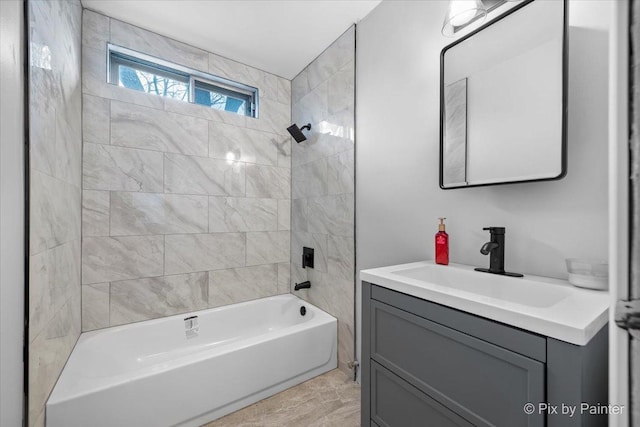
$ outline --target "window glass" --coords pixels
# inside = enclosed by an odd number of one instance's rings
[[[188,81],[182,81],[156,73],[139,69],[123,64],[118,64],[118,85],[124,87],[152,94],[179,100],[188,101],[189,89],[189,85]]]
[[[195,81],[194,100],[195,103],[208,106],[217,109],[244,115],[251,115],[251,95],[245,94],[202,82]]]

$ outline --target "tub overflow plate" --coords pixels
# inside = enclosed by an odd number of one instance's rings
[[[185,334],[186,338],[189,339],[197,337],[199,335],[199,331],[198,316],[192,316],[184,318]]]

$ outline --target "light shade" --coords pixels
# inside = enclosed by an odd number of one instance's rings
[[[449,37],[453,37],[457,29],[467,24],[473,20],[478,19],[484,20],[486,16],[487,11],[481,0],[450,0],[448,9],[444,21],[442,29],[442,35]]]

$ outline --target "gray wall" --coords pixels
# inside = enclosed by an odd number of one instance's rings
[[[439,143],[439,62],[441,49],[454,40],[442,36],[440,32],[447,2],[435,1],[384,1],[358,25],[357,76],[357,117],[358,151],[356,160],[357,204],[357,270],[434,258],[434,235],[437,231],[437,217],[447,217],[451,262],[482,266],[488,265],[488,258],[478,252],[488,237],[482,226],[505,226],[507,230],[506,267],[511,271],[561,278],[567,278],[564,259],[570,257],[588,257],[607,258],[608,221],[607,208],[607,86],[608,31],[611,1],[570,1],[568,151],[568,175],[559,181],[443,191],[438,187]]]
[[[608,1],[571,1],[570,8],[568,151],[568,175],[561,181],[442,191],[438,186],[439,133],[439,51],[452,40],[439,34],[447,2],[421,2],[385,1],[361,22],[358,33],[357,115],[359,144],[357,163],[358,177],[358,269],[433,258],[433,237],[437,230],[437,217],[446,216],[450,238],[450,261],[481,266],[489,263],[487,257],[479,254],[479,248],[489,238],[482,226],[503,225],[507,228],[506,266],[509,270],[560,278],[567,278],[564,259],[570,257],[607,257],[607,31],[610,7]],[[388,28],[402,28],[392,32]]]
[[[80,280],[81,232],[81,158],[82,154],[81,131],[81,15],[82,11],[80,1],[29,1],[29,31],[30,53],[29,82],[30,193],[29,326],[29,426],[42,426],[44,422],[44,405],[81,332],[81,284]]]
[[[24,294],[25,279],[24,274],[24,199],[25,195],[24,180],[24,86],[25,82],[23,60],[26,47],[24,37],[24,5],[22,0],[0,2],[0,26],[2,30],[0,41],[0,92],[0,156],[0,379],[0,425],[10,427],[22,425],[23,407],[23,384]]]
[[[289,292],[290,200],[290,140],[286,128],[290,122],[290,81],[85,9],[83,19],[83,147],[83,243],[82,247],[83,331],[154,318]],[[251,118],[115,86],[106,82],[106,46],[108,42],[259,88],[259,119]],[[226,154],[236,152],[238,161],[226,161]]]
[[[299,127],[311,122],[312,132],[306,132],[308,139],[298,144],[294,142],[292,153],[292,221],[291,253],[292,285],[310,279],[312,286],[310,290],[299,290],[296,294],[338,318],[338,359],[340,368],[348,372],[347,363],[353,360],[354,316],[354,127],[355,27],[351,27],[297,76],[292,80],[292,119]],[[315,264],[313,269],[301,269],[302,250],[304,246],[314,248]]]

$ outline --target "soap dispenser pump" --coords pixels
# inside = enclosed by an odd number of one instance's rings
[[[438,234],[437,232],[435,238],[435,260],[437,264],[448,265],[449,261],[449,244],[448,239],[449,237],[445,230],[445,226],[444,221],[447,218],[439,218],[440,221]]]

